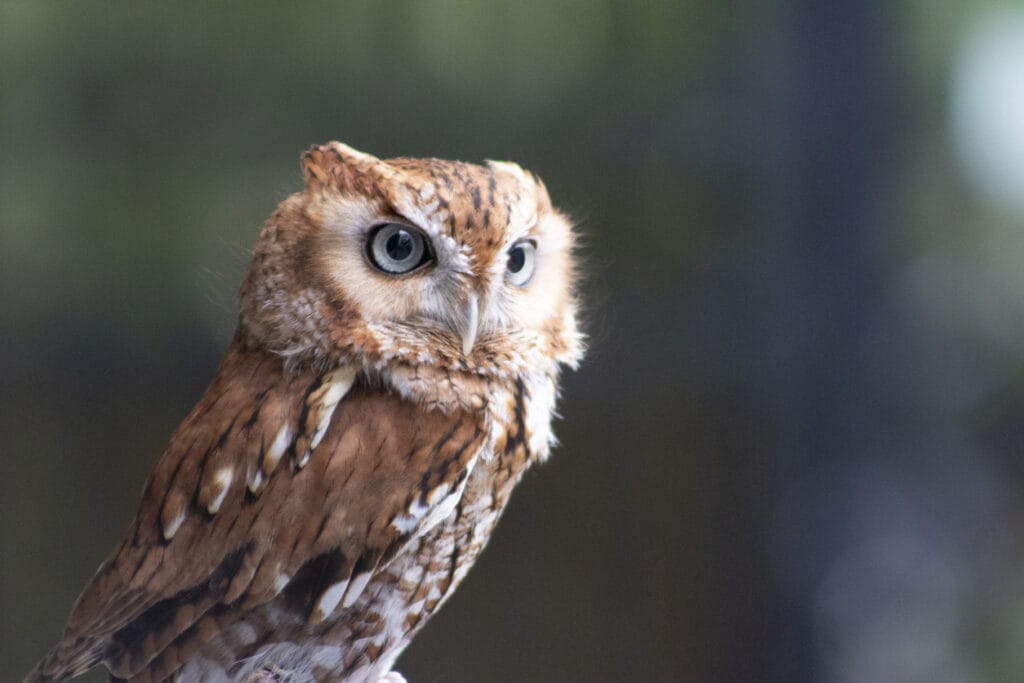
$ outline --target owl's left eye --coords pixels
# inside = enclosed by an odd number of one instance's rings
[[[432,259],[431,251],[423,234],[408,226],[396,223],[388,223],[375,228],[370,235],[367,246],[367,253],[370,261],[379,269],[390,274],[403,274],[412,272]]]
[[[534,271],[536,246],[532,240],[525,239],[517,242],[508,250],[507,271],[507,276],[510,282],[521,287],[526,285],[532,277]]]

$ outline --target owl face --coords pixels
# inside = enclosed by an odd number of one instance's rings
[[[303,158],[307,189],[284,203],[261,234],[253,266],[260,272],[249,280],[277,282],[278,290],[252,292],[264,302],[245,302],[249,293],[243,287],[243,325],[248,315],[259,344],[280,352],[320,356],[355,355],[374,363],[428,364],[481,374],[515,372],[518,365],[533,366],[538,357],[571,362],[579,351],[573,294],[572,233],[568,221],[553,209],[543,184],[513,163],[491,162],[484,166],[430,159],[378,159],[335,142],[309,150]],[[280,277],[268,277],[267,269],[290,260],[292,268],[280,267]],[[296,309],[310,314],[305,320],[295,320]],[[308,299],[310,306],[296,305],[295,299]],[[287,300],[289,305],[276,306],[273,302]]]

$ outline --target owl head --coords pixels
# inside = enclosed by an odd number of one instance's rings
[[[569,221],[552,206],[545,187],[536,177],[512,163],[488,161],[485,166],[435,159],[380,159],[337,142],[310,148],[301,158],[306,188],[282,202],[262,230],[241,293],[240,341],[248,346],[268,350],[294,362],[355,362],[366,368],[435,368],[450,374],[511,377],[534,370],[555,372],[559,363],[575,365],[583,349],[576,322],[574,238]]]

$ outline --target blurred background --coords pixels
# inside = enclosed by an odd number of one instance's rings
[[[410,681],[1008,681],[1024,675],[1024,5],[956,0],[746,3],[716,0],[192,4],[47,3],[0,1],[0,536],[0,668],[15,681],[57,640],[74,598],[131,520],[145,477],[174,427],[200,396],[233,332],[237,286],[259,227],[278,201],[300,188],[299,151],[336,138],[377,155],[515,159],[538,173],[585,233],[590,356],[579,372],[566,377],[556,457],[525,477],[489,549],[457,594],[399,662]]]

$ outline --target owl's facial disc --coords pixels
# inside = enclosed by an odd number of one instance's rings
[[[436,261],[435,248],[430,239],[420,229],[404,223],[386,222],[372,228],[367,235],[365,251],[368,262],[378,271],[388,276],[400,278],[418,274],[430,279],[430,274],[424,271]],[[445,302],[441,307],[447,309],[440,315],[432,315],[445,323],[460,342],[463,356],[469,356],[477,338],[480,322],[480,309],[479,296],[473,292],[462,294],[464,283],[456,286],[457,292],[452,296],[444,297]],[[457,284],[447,278],[446,286],[442,285],[442,290]],[[519,268],[514,269],[517,275],[521,272],[523,263],[517,263]],[[458,301],[453,310],[450,301]],[[510,274],[514,270],[510,264]]]
[[[329,342],[347,353],[354,349],[384,362],[435,363],[460,371],[487,372],[545,353],[572,363],[580,351],[574,316],[571,225],[550,204],[544,185],[512,163],[490,162],[485,166],[440,161],[343,156],[338,162],[329,152],[310,157],[306,191],[296,209],[311,233],[301,244],[304,257],[315,265],[313,282],[325,289],[331,312]],[[295,326],[310,325],[313,318],[302,308]],[[262,316],[259,297],[254,297],[254,320]],[[288,346],[292,337],[282,334],[276,345]]]

